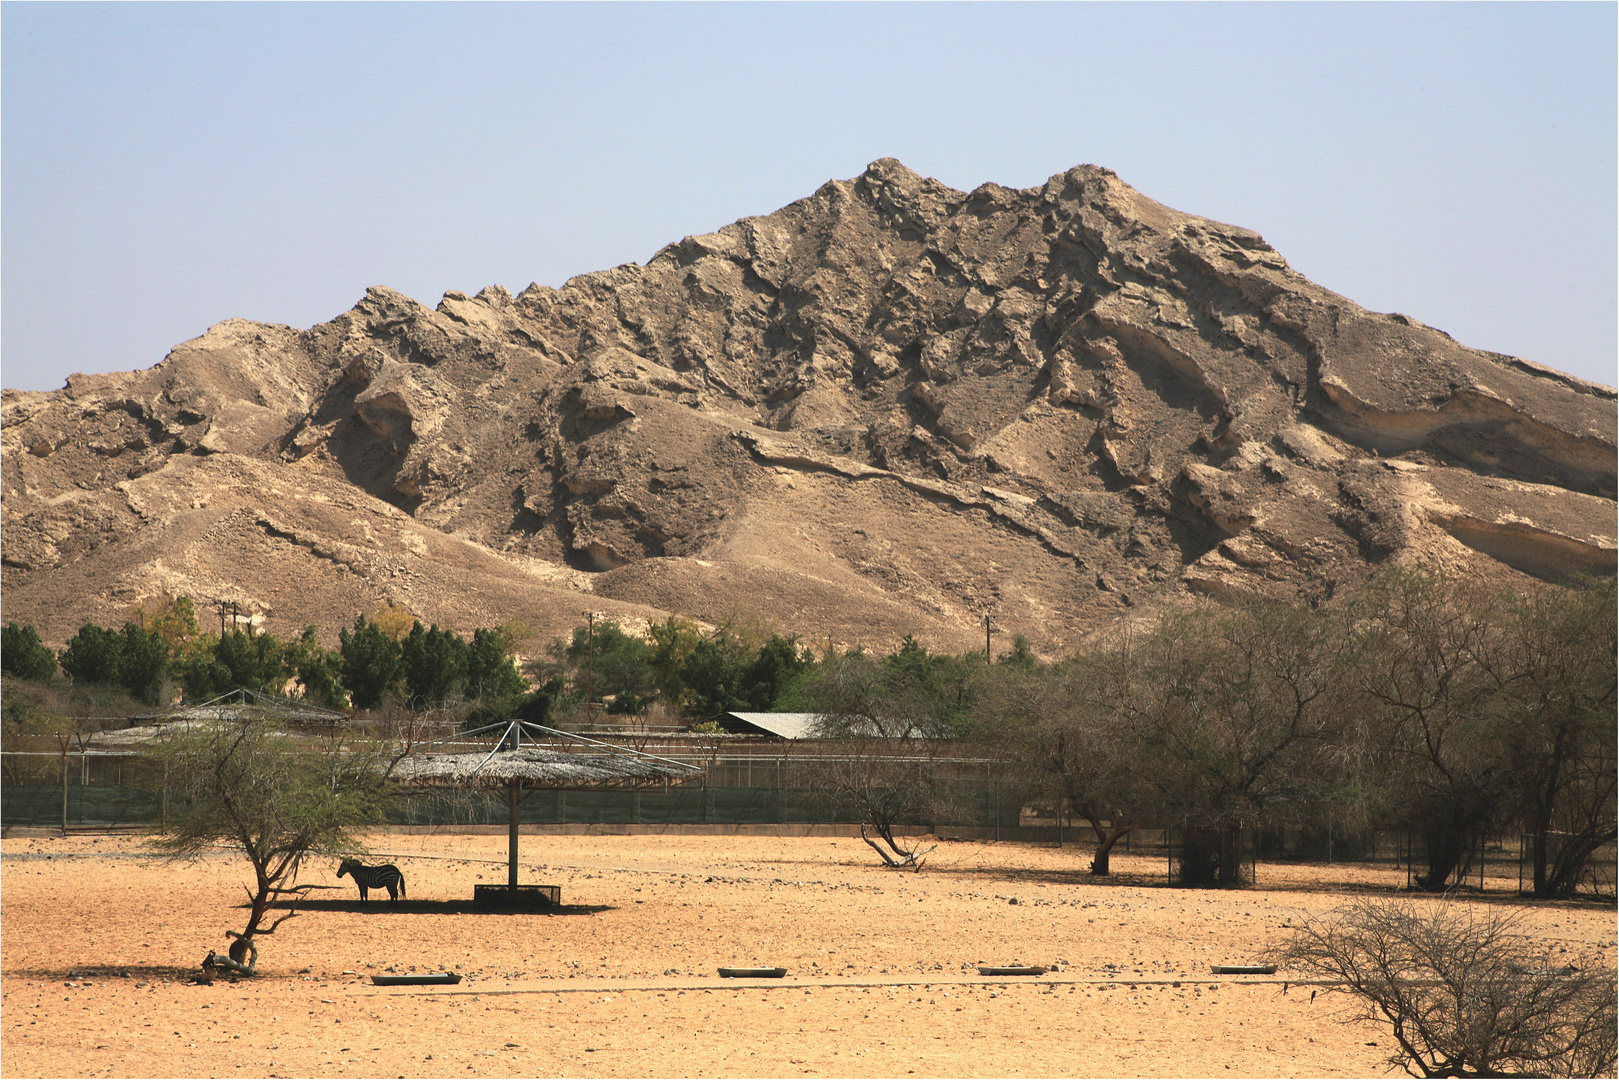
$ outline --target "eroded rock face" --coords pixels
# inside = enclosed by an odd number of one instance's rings
[[[911,631],[940,649],[980,642],[982,614],[1054,654],[1111,617],[1192,591],[1323,599],[1388,559],[1469,562],[1503,574],[1615,571],[1615,392],[1525,361],[1470,349],[1403,316],[1374,314],[1303,279],[1256,233],[1163,208],[1100,167],[1080,166],[1034,189],[955,191],[886,159],[779,211],[667,246],[648,262],[575,278],[562,287],[447,294],[435,310],[379,287],[343,316],[306,331],[231,320],[180,346],[149,372],[75,378],[54,394],[5,392],[3,426],[5,612],[60,643],[83,621],[117,622],[119,607],[158,589],[255,604],[273,629],[337,625],[388,600],[459,630],[518,615],[549,633],[573,625],[584,605],[632,619],[674,611],[710,622],[759,614],[806,638],[887,647]]]

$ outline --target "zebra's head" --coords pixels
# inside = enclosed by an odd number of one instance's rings
[[[361,864],[356,860],[352,859],[346,859],[341,862],[337,872],[337,877],[342,877],[355,871],[361,868]]]

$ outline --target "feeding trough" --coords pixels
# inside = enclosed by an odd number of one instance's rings
[[[1045,974],[1049,969],[1043,966],[1025,965],[997,966],[989,966],[979,965],[978,970],[981,976],[1036,976]]]
[[[1212,974],[1245,975],[1271,975],[1276,973],[1277,969],[1275,965],[1256,964],[1240,965],[1225,964],[1227,965],[1211,965]]]
[[[541,911],[560,905],[560,886],[527,884],[511,885],[481,884],[474,886],[474,908],[478,910],[508,910]]]
[[[376,974],[370,976],[373,984],[379,986],[441,985],[454,985],[462,982],[462,975],[451,972],[439,972],[441,973],[396,975]]]
[[[788,969],[777,967],[722,967],[717,970],[721,978],[783,978],[786,974]]]
[[[401,758],[393,774],[406,787],[504,791],[508,809],[508,880],[506,886],[474,886],[474,906],[482,909],[543,910],[560,904],[559,885],[518,885],[519,807],[536,790],[592,791],[685,785],[702,779],[701,767],[586,738],[529,722],[514,720],[449,737],[457,742],[495,738],[495,746],[486,752],[434,752],[429,749]],[[545,737],[585,748],[571,753],[524,744],[525,737],[531,742]],[[429,748],[449,740],[436,740]]]

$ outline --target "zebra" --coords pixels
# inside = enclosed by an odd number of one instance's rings
[[[398,896],[405,893],[404,879],[400,870],[394,865],[367,866],[354,859],[344,859],[337,871],[337,876],[350,875],[358,887],[361,901],[367,901],[369,889],[387,888],[391,903],[396,903]]]

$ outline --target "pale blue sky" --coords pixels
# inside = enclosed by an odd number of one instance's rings
[[[1479,346],[1615,383],[1618,99],[1615,4],[901,4],[454,4],[10,4],[0,5],[0,374],[6,388],[54,389],[71,373],[151,367],[174,345],[231,316],[306,327],[346,311],[371,284],[388,284],[432,306],[446,289],[522,288],[649,257],[666,243],[779,207],[886,155],[963,190],[987,181],[1025,188],[1082,162],[1106,165],[1147,195],[1173,207],[1259,230],[1306,276],[1374,310],[1403,312]]]

